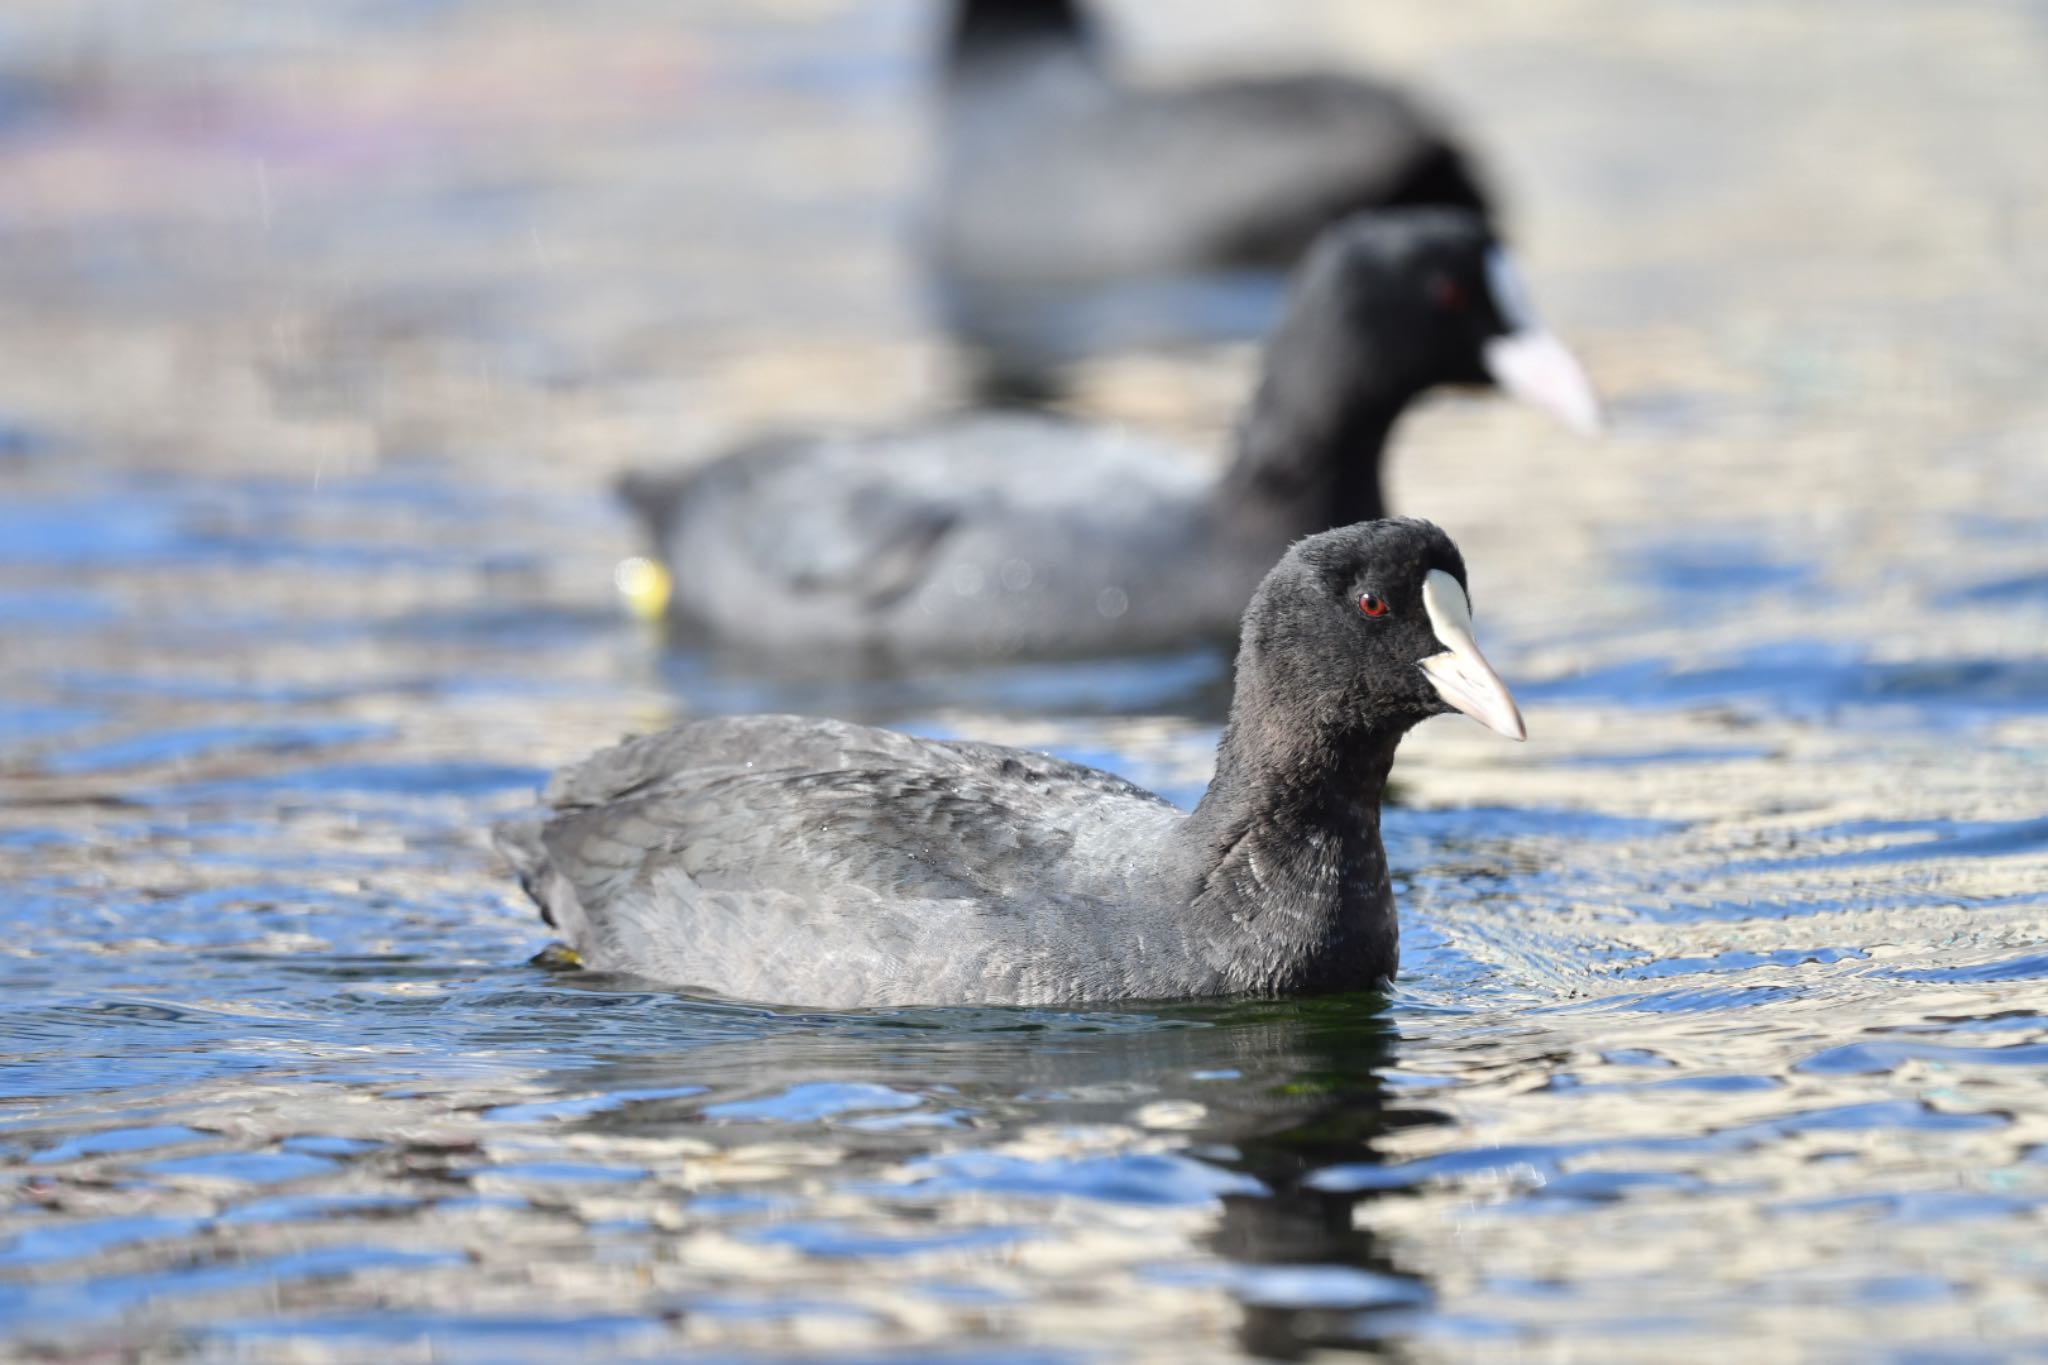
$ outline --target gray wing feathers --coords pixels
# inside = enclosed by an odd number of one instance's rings
[[[1077,839],[1118,841],[1120,822],[1148,826],[1173,817],[1171,807],[1119,778],[1055,759],[991,746],[928,740],[840,722],[753,717],[701,721],[621,744],[552,779],[546,814],[500,827],[499,842],[543,912],[593,968],[625,971],[745,997],[848,1006],[913,1000],[932,988],[934,970],[984,998],[1028,998],[1041,976],[1048,994],[1073,992],[1073,958],[1083,959],[1104,887],[1060,888],[1047,873],[1066,864]]]
[[[675,783],[701,784],[713,770],[831,770],[862,764],[911,762],[925,757],[932,744],[897,732],[843,722],[786,716],[754,716],[700,720],[647,736],[632,737],[552,776],[542,800],[559,811],[594,806]]]

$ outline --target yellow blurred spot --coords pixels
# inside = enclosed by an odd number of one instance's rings
[[[657,622],[665,615],[671,596],[672,582],[669,572],[659,561],[643,556],[632,556],[619,562],[614,571],[615,586],[629,611],[638,618]]]
[[[547,945],[530,959],[531,965],[554,970],[580,969],[583,964],[579,953],[568,945],[557,942]]]

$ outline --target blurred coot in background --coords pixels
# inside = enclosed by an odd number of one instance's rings
[[[1435,386],[1495,384],[1585,434],[1599,425],[1592,386],[1568,350],[1539,324],[1514,267],[1483,221],[1465,210],[1407,209],[1365,213],[1326,228],[1302,265],[1220,478],[1205,478],[1196,460],[1121,432],[1047,417],[979,414],[864,435],[767,437],[679,475],[631,475],[622,488],[645,522],[670,581],[665,595],[684,642],[850,671],[1146,652],[1230,641],[1253,587],[1290,543],[1304,535],[1385,515],[1379,462],[1393,426],[1410,402]]]
[[[1103,21],[1081,0],[954,0],[946,31],[936,113],[937,172],[924,236],[935,294],[946,326],[975,352],[981,384],[994,397],[1031,397],[1055,389],[1061,364],[1117,346],[1260,330],[1272,276],[1290,267],[1324,226],[1362,208],[1430,204],[1487,212],[1489,200],[1470,158],[1437,117],[1397,86],[1344,72],[1248,77],[1161,86],[1137,85],[1121,71]]]

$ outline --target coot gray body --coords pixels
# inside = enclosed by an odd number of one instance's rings
[[[1517,740],[1524,732],[1512,699],[1473,642],[1463,562],[1449,538],[1427,522],[1389,519],[1322,533],[1298,543],[1266,577],[1245,614],[1232,707],[1211,785],[1192,814],[1105,772],[993,744],[932,740],[842,722],[775,716],[704,720],[624,743],[554,777],[539,814],[498,832],[525,886],[585,965],[749,1000],[832,1008],[920,1004],[1039,1004],[1246,994],[1275,995],[1371,987],[1396,971],[1398,932],[1379,824],[1379,799],[1400,738],[1419,720],[1457,708]]]

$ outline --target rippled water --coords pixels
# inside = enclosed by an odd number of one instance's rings
[[[710,1003],[527,964],[544,939],[482,835],[556,763],[694,708],[804,705],[1059,749],[1192,799],[1207,774],[1221,665],[1204,655],[830,692],[766,685],[661,651],[608,600],[610,566],[632,543],[601,490],[613,470],[805,415],[875,421],[942,400],[950,380],[895,252],[913,179],[921,8],[889,3],[323,6],[107,6],[34,2],[4,20],[0,151],[0,908],[0,1352],[250,1359],[867,1358],[1180,1361],[1352,1350],[1412,1359],[1984,1359],[2048,1353],[2048,409],[2048,177],[2040,166],[2048,12],[2036,3],[1311,5],[1286,32],[1248,0],[1168,24],[1127,6],[1134,47],[1170,65],[1352,51],[1414,75],[1500,152],[1537,286],[1614,401],[1616,433],[1592,446],[1485,403],[1438,403],[1402,429],[1394,494],[1462,539],[1488,644],[1529,705],[1527,747],[1436,721],[1405,748],[1387,834],[1404,904],[1405,979],[1392,1001],[829,1016]],[[1213,445],[1245,380],[1247,354],[1230,350],[1100,366],[1081,405]]]

